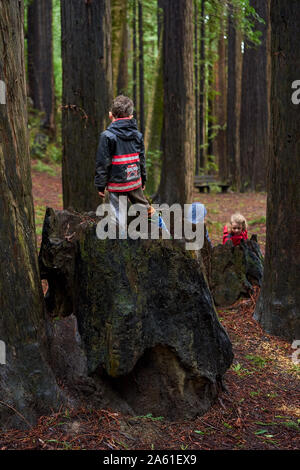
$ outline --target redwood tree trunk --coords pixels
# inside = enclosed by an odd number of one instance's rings
[[[159,200],[169,204],[178,203],[182,204],[191,202],[193,186],[195,140],[194,111],[194,99],[193,76],[194,72],[193,59],[193,24],[192,20],[193,10],[193,0],[165,0],[164,5],[163,58],[164,103],[163,158],[161,179],[159,193]]]
[[[127,16],[128,0],[112,0],[112,63],[113,85],[113,92],[114,96],[127,93],[128,83],[128,35]]]
[[[216,90],[218,93],[215,98],[215,104],[217,123],[221,127],[218,131],[216,138],[215,149],[216,147],[216,154],[218,158],[219,173],[221,180],[226,180],[228,177],[228,171],[226,145],[226,133],[225,126],[227,118],[227,97],[226,93],[227,89],[226,64],[226,44],[224,36],[225,29],[224,25],[225,21],[225,17],[221,17],[221,29],[218,46],[218,55],[216,79]]]
[[[63,157],[62,162],[63,196],[64,208],[72,208],[78,211],[86,211],[95,210],[100,201],[97,191],[94,185],[95,159],[100,132],[104,130],[108,123],[108,113],[112,98],[111,93],[112,81],[110,35],[110,2],[106,0],[99,2],[86,2],[82,0],[71,1],[61,0],[62,37],[63,89],[62,124]]]
[[[198,168],[204,168],[205,164],[204,148],[205,140],[205,111],[204,107],[205,93],[205,0],[201,0],[201,12],[200,19],[201,23],[200,42],[200,66],[199,73],[200,77],[199,90],[199,140],[200,148],[199,159],[199,163]]]
[[[157,36],[158,42],[160,42],[162,34],[161,34],[163,26],[163,16],[164,0],[157,0]]]
[[[54,87],[53,64],[52,35],[52,0],[33,0],[29,3],[28,10],[28,78],[29,94],[32,100],[35,108],[46,113],[43,122],[43,126],[54,132],[55,125],[54,118]]]
[[[267,186],[268,191],[267,212],[267,235],[263,286],[259,298],[254,318],[258,320],[266,332],[291,340],[300,338],[300,318],[299,309],[300,301],[299,278],[300,251],[299,246],[300,216],[300,187],[299,183],[300,163],[299,155],[300,151],[300,121],[299,104],[292,104],[292,84],[298,77],[296,73],[299,69],[299,50],[297,46],[300,40],[300,12],[298,0],[271,0],[270,14],[271,18],[271,87],[270,146],[269,150]]]
[[[208,53],[209,59],[208,68],[207,91],[207,105],[208,109],[207,126],[207,164],[213,160],[212,155],[213,157],[213,135],[214,115],[215,111],[214,106],[213,92],[215,78],[214,80],[214,71],[212,51],[213,49],[213,40],[214,39],[210,38],[208,48]]]
[[[239,190],[240,186],[240,142],[239,138],[240,124],[240,112],[241,90],[241,64],[242,60],[241,47],[241,35],[237,28],[235,16],[235,8],[229,3],[228,15],[229,13],[228,24],[228,70],[227,115],[227,158],[229,170],[229,178],[234,187]]]
[[[38,267],[31,180],[30,161],[27,128],[23,26],[23,4],[16,0],[5,0],[0,3],[0,78],[6,85],[6,104],[0,104],[0,179],[1,183],[0,200],[0,284],[1,288],[0,303],[0,340],[6,343],[6,364],[0,364],[0,428],[22,427],[35,422],[38,415],[47,413],[58,404],[58,387],[45,359],[46,353],[44,306],[43,296]]]
[[[200,158],[199,125],[199,82],[198,78],[199,74],[199,63],[198,40],[198,4],[197,0],[194,0],[194,47],[195,61],[194,65],[195,85],[195,139],[196,137],[195,146],[196,144],[195,153],[195,174],[197,175],[199,174]]]
[[[144,115],[144,64],[143,41],[143,10],[142,1],[138,0],[138,15],[139,37],[139,128],[143,135],[144,135],[145,122]]]
[[[269,95],[268,91],[269,85],[268,66],[269,40],[269,11],[268,0],[251,0],[251,5],[265,22],[265,24],[259,23],[255,25],[256,30],[262,31],[260,46],[253,47],[253,44],[246,43],[243,59],[242,86],[241,118],[240,129],[240,151],[241,173],[241,188],[244,190],[265,190],[266,184],[266,167],[269,138],[269,114],[268,109]]]
[[[158,188],[161,170],[161,145],[163,121],[163,71],[162,48],[162,33],[158,46],[158,55],[156,65],[156,69],[153,93],[147,115],[147,122],[144,139],[145,145],[146,155],[152,154],[151,157],[151,165],[147,172],[147,182],[146,186],[148,194],[154,195]]]
[[[136,0],[133,0],[132,5],[133,12],[132,15],[133,15],[132,20],[132,37],[133,41],[132,48],[133,46],[132,62],[133,60],[132,65],[133,87],[133,92],[134,112],[134,116],[136,120],[138,118],[137,105],[137,30],[136,25],[137,21],[136,12],[137,11],[136,4]]]

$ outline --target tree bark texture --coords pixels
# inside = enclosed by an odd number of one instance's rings
[[[137,22],[137,18],[136,14],[137,10],[136,0],[133,0],[132,5],[133,10],[132,27],[132,45],[133,51],[132,60],[132,64],[133,86],[133,100],[135,109],[134,110],[134,116],[136,120],[138,117],[137,106],[138,108],[137,101],[137,26],[136,28]]]
[[[205,109],[204,105],[205,97],[205,0],[201,0],[201,11],[200,20],[201,24],[200,33],[200,66],[199,73],[200,77],[199,88],[199,119],[196,121],[199,121],[199,140],[200,148],[198,169],[203,169],[205,164],[205,154],[204,150],[205,138]]]
[[[143,10],[142,1],[138,0],[138,18],[139,40],[139,128],[144,136],[145,121],[144,114],[145,116],[144,107],[144,63],[143,40]]]
[[[227,155],[229,174],[229,178],[234,187],[239,190],[240,186],[240,142],[239,138],[240,132],[240,116],[241,94],[241,66],[242,62],[241,43],[241,34],[237,27],[237,23],[234,15],[235,11],[234,7],[230,4],[228,10],[229,17],[228,20],[228,76],[227,99]]]
[[[156,73],[152,99],[150,103],[150,108],[147,114],[147,123],[145,131],[145,147],[147,158],[151,158],[151,165],[147,172],[147,192],[152,195],[156,192],[159,185],[160,172],[161,168],[161,146],[163,122],[163,116],[164,112],[163,107],[163,71],[162,48],[162,36],[159,44],[159,48],[156,66]]]
[[[208,109],[207,124],[207,162],[212,161],[213,151],[213,129],[215,118],[214,120],[214,115],[215,111],[214,106],[213,91],[215,78],[214,77],[214,69],[212,53],[213,45],[213,40],[214,39],[210,38],[208,48],[208,54],[209,58],[208,68],[207,91],[207,105]]]
[[[225,18],[221,17],[221,29],[218,44],[218,56],[216,78],[216,90],[218,93],[215,98],[215,104],[217,123],[220,127],[215,140],[215,145],[219,171],[220,180],[226,180],[228,176],[227,164],[226,139],[226,131],[225,127],[227,118],[227,87],[226,64],[226,42],[224,37],[225,29]]]
[[[164,14],[163,51],[164,110],[163,139],[163,158],[161,179],[158,199],[169,204],[178,203],[182,204],[191,202],[193,186],[195,142],[194,107],[194,96],[193,77],[194,73],[193,58],[193,0],[167,0],[165,4]]]
[[[194,0],[194,49],[195,61],[194,65],[195,83],[195,139],[196,137],[195,146],[196,146],[195,151],[195,174],[198,175],[199,173],[200,154],[199,131],[199,84],[198,80],[199,72],[199,68],[198,33],[198,4],[197,0]]]
[[[56,370],[61,368],[66,350],[70,351],[68,365],[73,362],[74,368],[72,382],[79,393],[81,385],[74,384],[74,374],[79,375],[81,384],[89,381],[83,389],[86,406],[90,407],[98,395],[110,408],[119,409],[127,403],[126,414],[143,415],[150,412],[155,416],[163,416],[169,419],[189,419],[206,412],[218,395],[223,376],[232,363],[233,357],[231,344],[226,332],[219,322],[201,263],[196,258],[196,253],[188,250],[174,240],[99,240],[95,235],[97,221],[91,212],[88,220],[83,215],[47,208],[42,243],[39,257],[42,276],[48,280],[49,286],[48,308],[53,318],[68,316],[74,326],[66,336],[61,351],[54,352],[53,361]],[[77,317],[79,338],[70,342],[75,335],[74,321]],[[66,244],[67,232],[74,234]],[[70,387],[65,373],[64,386]],[[99,381],[101,385],[101,394],[96,392]],[[82,346],[81,355],[78,346],[81,342]],[[86,368],[79,365],[86,361]],[[74,356],[79,358],[74,364]]]
[[[112,64],[113,86],[113,92],[114,96],[127,93],[128,85],[128,33],[127,16],[128,0],[112,0]]]
[[[108,125],[108,113],[112,97],[111,91],[112,85],[111,50],[110,35],[111,31],[110,14],[110,2],[106,0],[94,2],[86,2],[82,0],[75,0],[71,2],[62,0],[61,5],[62,35],[63,87],[62,126],[63,155],[62,164],[63,196],[64,208],[72,208],[77,211],[94,210],[99,204],[99,196],[94,185],[95,159],[100,134]]]
[[[34,423],[39,415],[48,413],[51,408],[55,409],[58,403],[58,388],[46,361],[47,354],[43,294],[39,274],[35,229],[27,124],[26,91],[23,27],[24,17],[23,3],[16,0],[5,0],[0,3],[0,78],[6,85],[6,104],[0,104],[0,265],[0,340],[5,343],[5,362],[0,364],[0,428],[21,427]]]
[[[241,118],[240,127],[240,151],[241,173],[241,189],[246,190],[266,190],[266,168],[269,138],[269,94],[268,90],[270,81],[268,72],[269,70],[269,62],[268,58],[269,50],[269,11],[268,0],[251,0],[251,5],[265,22],[265,24],[259,23],[255,24],[255,29],[261,31],[261,45],[254,47],[246,41],[243,59],[242,84]]]
[[[158,42],[160,42],[162,33],[163,25],[163,16],[164,0],[157,0],[157,38]]]
[[[54,113],[55,100],[54,87],[53,64],[52,31],[52,0],[32,0],[28,6],[28,77],[29,95],[33,101],[34,108],[44,112],[43,126],[47,128],[53,133],[55,128]]]
[[[300,250],[299,238],[300,222],[300,187],[299,183],[300,163],[300,123],[299,104],[292,103],[292,83],[299,78],[300,68],[300,58],[298,46],[300,39],[300,15],[299,2],[295,0],[286,1],[280,0],[271,0],[270,6],[271,24],[271,113],[270,128],[271,132],[268,165],[267,188],[268,192],[267,207],[267,231],[264,279],[254,318],[258,320],[266,332],[291,340],[300,338],[300,316],[299,309],[300,301],[299,278]]]

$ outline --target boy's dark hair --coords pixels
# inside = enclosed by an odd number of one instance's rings
[[[112,115],[116,118],[121,118],[128,117],[132,115],[133,115],[133,107],[134,109],[133,101],[128,97],[123,95],[119,95],[114,99],[111,107],[111,111]]]

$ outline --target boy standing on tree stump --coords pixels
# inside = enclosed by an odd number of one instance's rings
[[[109,116],[112,122],[106,130],[101,133],[96,159],[95,183],[100,197],[104,198],[106,188],[109,193],[109,201],[118,215],[119,199],[120,195],[126,196],[132,204],[140,204],[147,207],[148,215],[150,217],[156,212],[148,202],[143,193],[145,188],[146,176],[146,170],[143,135],[138,131],[136,121],[133,117],[133,103],[131,99],[125,96],[121,95],[114,99]]]

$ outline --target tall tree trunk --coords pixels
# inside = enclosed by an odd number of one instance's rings
[[[159,43],[161,39],[161,34],[163,26],[163,16],[164,0],[157,0],[157,38]]]
[[[33,0],[29,3],[28,10],[28,80],[29,94],[33,102],[34,107],[39,110],[44,112],[43,126],[49,129],[53,135],[55,129],[54,112],[54,86],[53,63],[52,32],[52,0]]]
[[[299,104],[294,104],[292,100],[292,84],[295,80],[295,71],[299,70],[299,50],[297,46],[300,40],[300,12],[298,0],[271,0],[270,6],[271,24],[271,93],[270,142],[268,164],[267,188],[268,192],[267,209],[267,235],[263,285],[257,305],[254,318],[258,320],[266,332],[291,340],[300,338],[300,318],[299,309],[300,301],[299,278],[300,251],[299,246],[300,218],[300,187],[299,183],[300,165],[299,155],[300,151],[300,121]]]
[[[228,176],[227,154],[226,149],[226,132],[225,128],[227,116],[227,94],[226,96],[227,88],[226,65],[226,42],[224,37],[225,31],[225,17],[221,17],[221,29],[218,44],[218,56],[216,76],[216,89],[217,93],[215,99],[215,104],[217,123],[220,127],[216,137],[215,148],[215,152],[217,156],[219,171],[220,180],[226,180]]]
[[[135,108],[134,112],[134,116],[137,120],[138,116],[137,107],[137,30],[136,25],[137,21],[136,12],[137,8],[136,7],[136,0],[133,0],[132,6],[133,10],[132,26],[133,36],[133,51],[132,60],[133,60],[132,64],[133,70],[132,68],[133,80],[133,100]]]
[[[213,41],[212,37],[209,41],[209,50],[208,54],[209,58],[208,69],[207,92],[207,104],[208,108],[207,119],[207,159],[208,163],[212,161],[213,151],[213,136],[214,114],[214,100],[213,96],[214,90],[214,77],[213,54]]]
[[[95,158],[100,133],[104,130],[108,122],[108,113],[111,102],[111,86],[112,82],[110,38],[110,2],[106,0],[99,2],[85,2],[81,0],[68,1],[61,0],[62,38],[63,88],[62,125],[63,156],[62,165],[63,193],[64,208],[70,207],[77,211],[87,211],[94,210],[99,204],[99,197],[94,186]]]
[[[251,5],[265,22],[265,24],[257,23],[254,28],[262,32],[260,39],[262,45],[255,47],[246,41],[243,59],[242,86],[241,118],[240,129],[240,151],[241,173],[241,188],[244,190],[265,190],[266,182],[266,167],[269,138],[269,122],[268,107],[269,95],[268,91],[269,85],[269,78],[268,74],[269,66],[268,62],[269,44],[269,13],[268,0],[251,0]]]
[[[34,423],[39,415],[47,413],[58,404],[58,389],[52,373],[46,361],[47,352],[45,331],[44,302],[38,267],[29,150],[27,127],[23,26],[24,13],[23,4],[16,0],[5,0],[0,3],[0,78],[6,85],[6,104],[0,104],[0,179],[1,183],[0,200],[0,284],[1,288],[0,303],[0,339],[6,345],[6,363],[0,365],[0,426],[2,430],[11,427],[23,427]]]
[[[195,73],[194,71],[195,79],[195,130],[196,138],[195,145],[196,143],[195,156],[195,174],[198,175],[200,167],[200,146],[199,123],[199,62],[198,39],[198,1],[194,0],[194,50],[195,60],[194,67]]]
[[[204,150],[205,138],[205,111],[204,107],[205,93],[205,0],[201,0],[201,12],[200,19],[201,23],[200,34],[200,67],[199,100],[199,141],[200,147],[199,164],[199,168],[204,168],[205,164]]]
[[[239,138],[240,122],[241,84],[241,66],[242,62],[241,43],[241,34],[237,27],[237,21],[234,16],[235,14],[235,8],[229,3],[228,14],[229,15],[228,22],[228,78],[227,111],[227,150],[229,169],[229,178],[234,186],[238,191],[240,188],[240,142]]]
[[[159,186],[161,170],[162,139],[163,119],[164,112],[163,107],[163,56],[162,52],[163,36],[163,5],[164,0],[157,0],[158,44],[158,52],[155,75],[155,84],[153,90],[152,98],[150,100],[147,115],[147,122],[144,139],[146,153],[148,161],[151,159],[151,164],[147,171],[147,191],[152,197],[156,193]]]
[[[147,158],[151,158],[151,165],[147,172],[147,192],[153,195],[157,190],[159,183],[161,164],[161,146],[163,122],[163,116],[164,112],[163,107],[163,73],[162,36],[158,46],[158,54],[156,66],[156,72],[154,89],[152,98],[150,102],[150,108],[147,114],[147,124],[145,132],[145,147]]]
[[[159,193],[159,200],[168,204],[179,203],[183,204],[191,202],[193,187],[195,137],[194,114],[194,99],[193,76],[194,72],[193,59],[193,0],[166,0],[164,12],[163,53],[164,106],[163,155],[162,172]]]
[[[144,64],[143,41],[143,10],[142,1],[138,0],[138,15],[139,37],[139,127],[143,135],[145,126],[144,121]]]
[[[128,33],[127,16],[128,0],[112,0],[112,63],[113,85],[113,92],[114,96],[127,93],[128,85]]]

